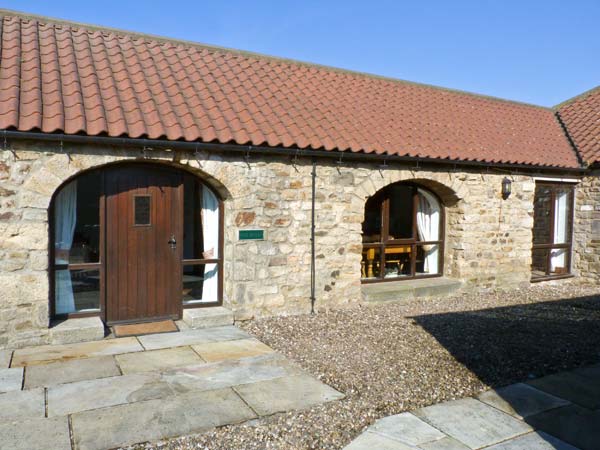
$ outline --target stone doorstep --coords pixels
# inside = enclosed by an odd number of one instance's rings
[[[184,309],[182,319],[190,328],[195,329],[216,327],[228,325],[232,325],[234,322],[234,317],[232,311],[226,308],[220,306],[218,307],[196,308]]]
[[[105,335],[105,328],[102,320],[98,317],[89,317],[85,318],[74,318],[61,321],[52,322],[49,332],[50,342],[51,345],[62,344],[67,344],[99,340],[103,339]]]
[[[372,303],[393,302],[400,302],[422,297],[439,296],[444,296],[449,295],[459,290],[462,286],[462,282],[444,277],[404,280],[367,284],[363,284],[361,288],[364,302]]]

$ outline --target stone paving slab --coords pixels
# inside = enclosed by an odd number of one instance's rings
[[[138,338],[146,350],[153,350],[166,348],[192,345],[251,338],[249,334],[234,326],[225,326],[221,327],[202,329],[192,329],[174,333],[157,334],[142,336]]]
[[[582,376],[574,372],[564,372],[528,381],[527,384],[553,395],[567,400],[589,409],[600,409],[600,379],[595,382],[588,377]]]
[[[146,400],[166,397],[175,393],[168,384],[160,380],[160,374],[156,373],[137,374],[83,381],[59,385],[48,388],[47,397],[48,407],[48,417],[64,415],[83,411]]]
[[[257,417],[231,389],[225,389],[206,392],[192,393],[159,400],[152,400],[79,413],[72,415],[73,437],[76,450],[99,450],[169,437],[201,432],[217,426],[242,422]]]
[[[450,437],[446,437],[439,440],[421,444],[418,448],[422,450],[471,450],[470,448],[458,441]]]
[[[591,411],[576,405],[571,405],[544,412],[528,418],[526,421],[536,428],[545,432],[567,443],[584,450],[598,450],[600,441],[600,411]]]
[[[261,382],[302,373],[299,369],[285,358],[277,354],[273,354],[237,360],[228,360],[217,363],[204,364],[177,368],[162,373],[162,379],[179,392],[191,390],[207,390],[224,388],[249,383]]]
[[[0,394],[0,420],[4,421],[17,418],[33,418],[38,417],[43,418],[45,415],[45,400],[44,389],[39,388],[25,391],[16,391]]]
[[[398,441],[379,434],[377,434],[367,431],[359,436],[348,445],[344,450],[414,450],[416,447],[409,446]]]
[[[102,356],[143,351],[143,348],[135,337],[128,337],[124,338],[110,339],[99,341],[59,345],[49,345],[19,349],[14,351],[11,367],[29,366],[39,364],[47,364],[53,362]]]
[[[25,372],[25,377],[24,388],[29,389],[37,387],[47,387],[72,382],[118,376],[121,374],[117,366],[113,356],[104,356],[100,357],[88,358],[50,363],[51,364],[28,366]]]
[[[520,419],[548,410],[570,404],[568,401],[554,396],[523,383],[518,383],[506,387],[495,390],[487,391],[478,396],[479,400]]]
[[[404,413],[386,417],[379,420],[368,429],[372,432],[378,433],[414,446],[443,438],[445,434],[428,424],[411,413]]]
[[[492,445],[531,431],[531,427],[520,421],[492,407],[472,398],[468,398],[439,404],[416,410],[414,414],[441,431],[472,448],[479,448]]]
[[[8,368],[4,369],[0,369],[0,393],[8,392],[10,391],[21,390],[23,378],[23,368]]]
[[[274,352],[273,349],[256,339],[240,339],[240,340],[221,342],[211,343],[200,345],[193,345],[192,347],[206,362],[214,362],[229,359],[236,359],[261,355]]]
[[[543,432],[536,433],[534,432],[486,448],[486,450],[578,450],[578,449],[559,440]]]
[[[234,387],[235,391],[241,396],[248,405],[261,416],[292,410],[304,409],[314,405],[343,398],[343,394],[308,375],[297,375],[288,377],[238,386]]]
[[[201,364],[203,361],[198,354],[189,347],[178,347],[165,349],[118,355],[114,356],[123,374],[128,374],[153,371],[164,370],[175,367]]]
[[[49,387],[47,396],[49,417],[123,404],[168,397],[180,393],[221,389],[241,384],[268,380],[298,374],[300,370],[279,355],[264,356],[211,364],[203,363],[175,368],[162,372],[146,372],[63,384]]]
[[[12,355],[12,350],[0,350],[0,369],[8,368],[9,367]]]
[[[9,422],[0,422],[0,450],[71,450],[69,430],[67,417],[60,417],[58,418],[50,418],[32,419]]]

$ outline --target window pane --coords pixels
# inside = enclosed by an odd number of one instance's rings
[[[55,273],[55,304],[56,314],[63,314],[77,312],[99,311],[100,307],[100,273],[98,269],[86,269],[84,270],[57,270]]]
[[[571,212],[571,197],[572,189],[569,187],[563,187],[559,186],[556,190],[555,197],[555,210],[554,217],[555,223],[554,230],[553,243],[565,243],[570,242],[571,238],[572,210]]]
[[[144,226],[151,225],[151,196],[147,195],[142,196],[138,195],[134,197],[134,224],[138,226]]]
[[[552,219],[551,215],[552,207],[551,203],[552,189],[549,185],[536,184],[534,199],[534,215],[533,238],[533,244],[545,244],[552,243],[552,237],[551,235]]]
[[[182,296],[184,305],[189,304],[211,302],[218,302],[218,264],[202,264],[200,265],[188,265],[183,267],[183,289]]]
[[[361,270],[363,279],[369,279],[378,278],[380,275],[380,248],[368,248],[363,250],[362,255]]]
[[[192,177],[185,177],[184,182],[184,240],[183,259],[219,259],[219,201],[212,191],[197,180]]]
[[[543,277],[547,276],[547,267],[548,255],[549,249],[533,249],[532,254],[532,278]]]
[[[387,246],[385,249],[385,278],[407,277],[411,275],[411,261],[412,245],[406,245],[404,246]]]
[[[365,215],[362,227],[363,237],[363,243],[381,242],[382,222],[382,209],[381,211],[383,197],[380,195],[376,196],[372,197],[366,202],[365,209]]]
[[[413,197],[414,187],[403,185],[394,185],[389,187],[389,239],[405,239],[413,237]]]
[[[417,245],[416,250],[416,275],[431,275],[440,273],[440,267],[439,267],[441,258],[439,245]]]
[[[564,275],[569,273],[568,266],[569,268],[569,249],[563,248],[556,248],[550,250],[550,275]]]
[[[79,263],[90,263],[99,262],[100,220],[100,198],[102,186],[100,173],[93,172],[82,176],[63,187],[55,199],[54,208],[55,219],[54,223],[55,231],[55,260],[56,264]]]
[[[440,235],[441,217],[441,208],[439,203],[434,195],[421,189],[418,189],[417,202],[416,222],[417,222],[417,239],[424,242],[439,240]]]

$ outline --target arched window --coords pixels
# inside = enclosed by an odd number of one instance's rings
[[[443,209],[436,195],[421,187],[411,184],[399,183],[387,187],[368,199],[365,208],[365,218],[363,224],[363,247],[361,269],[361,278],[365,282],[395,280],[442,275],[443,262]]]
[[[50,213],[52,244],[51,265],[53,295],[52,309],[54,317],[68,317],[72,315],[99,315],[108,323],[121,323],[181,317],[182,308],[222,304],[222,253],[223,231],[222,204],[212,189],[190,174],[175,168],[147,163],[109,166],[83,173],[62,186],[54,196]]]

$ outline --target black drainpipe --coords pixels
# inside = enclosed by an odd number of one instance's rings
[[[315,211],[316,189],[316,158],[312,157],[312,167],[311,178],[312,182],[311,209],[311,298],[311,314],[315,314],[314,306],[316,301],[315,292],[316,282],[315,259]]]

